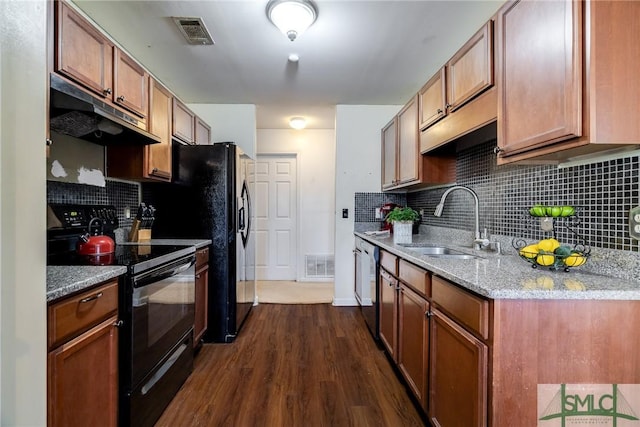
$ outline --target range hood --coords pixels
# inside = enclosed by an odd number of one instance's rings
[[[140,121],[135,117],[119,110],[70,83],[51,72],[50,77],[50,130],[102,145],[147,145],[161,142],[160,138],[135,126]]]

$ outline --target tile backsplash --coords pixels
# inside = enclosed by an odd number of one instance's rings
[[[115,206],[118,214],[119,223],[121,228],[131,227],[132,219],[125,218],[124,213],[125,208],[131,208],[133,216],[140,201],[140,184],[135,182],[106,179],[106,187],[99,187],[95,186],[53,181],[47,181],[47,203],[99,204]]]
[[[550,165],[540,166],[509,165],[497,166],[494,152],[495,140],[460,152],[456,164],[457,184],[472,188],[477,193],[480,204],[480,228],[487,228],[490,234],[539,239],[549,235],[540,230],[539,223],[528,215],[528,208],[534,204],[575,206],[580,221],[571,224],[566,220],[558,220],[557,233],[559,240],[572,244],[578,241],[575,235],[564,225],[568,225],[590,245],[594,247],[639,252],[640,242],[631,238],[628,231],[628,215],[631,208],[640,205],[639,187],[640,160],[638,156],[565,168]],[[472,230],[474,217],[472,196],[464,191],[454,191],[447,197],[442,217],[436,217],[432,215],[446,188],[436,188],[407,194],[407,204],[417,210],[424,209],[422,224]]]

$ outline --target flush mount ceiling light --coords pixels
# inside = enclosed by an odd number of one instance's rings
[[[314,23],[318,15],[316,6],[309,0],[271,0],[267,5],[267,15],[270,21],[284,34],[292,41],[293,41]]]
[[[294,117],[290,119],[289,124],[291,128],[298,130],[304,129],[306,126],[306,120],[302,117]]]

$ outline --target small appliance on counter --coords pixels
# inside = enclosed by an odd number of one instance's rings
[[[388,230],[392,232],[392,224],[385,221],[385,219],[390,212],[396,207],[398,207],[398,205],[394,203],[386,203],[380,207],[380,213],[382,222],[381,226],[381,230]]]

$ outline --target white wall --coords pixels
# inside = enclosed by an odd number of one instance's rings
[[[390,121],[402,106],[374,106],[338,105],[336,109],[336,171],[335,260],[335,290],[334,305],[357,305],[354,294],[353,236],[354,226],[354,198],[356,192],[381,192],[381,128]],[[342,219],[342,211],[345,207],[350,211],[347,219]]]
[[[212,142],[235,142],[246,154],[255,159],[256,147],[256,106],[252,104],[188,104],[188,107],[211,126],[211,138]]]
[[[46,227],[45,223],[46,201],[45,155],[46,115],[46,2],[39,1],[0,1],[0,259],[0,424],[4,426],[46,426]]]
[[[298,227],[299,233],[297,262],[298,280],[318,280],[304,277],[304,255],[332,254],[334,249],[335,175],[335,134],[333,130],[319,130],[257,129],[257,154],[276,154],[295,153],[297,158],[298,184]]]

